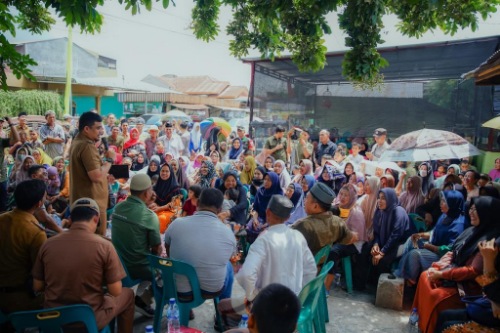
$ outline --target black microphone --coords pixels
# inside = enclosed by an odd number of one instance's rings
[[[109,145],[108,144],[107,139],[106,137],[102,137],[101,140],[102,144],[104,145],[105,151],[106,153],[109,149]]]

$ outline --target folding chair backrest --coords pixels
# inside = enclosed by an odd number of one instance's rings
[[[408,214],[410,219],[414,226],[417,232],[422,232],[427,230],[427,226],[424,219],[419,215],[414,213],[409,213],[411,214]]]
[[[177,287],[175,282],[176,278],[176,275],[183,275],[188,279],[193,295],[193,300],[203,303],[204,301],[201,295],[201,292],[197,274],[193,266],[184,262],[152,255],[148,255],[148,259],[153,273],[153,279],[155,276],[155,271],[157,270],[161,271],[161,275],[163,280],[163,288],[159,289],[156,283],[153,283],[154,292],[155,294],[163,292],[163,299],[175,298],[179,302],[177,294]]]
[[[118,256],[126,274],[126,278],[125,276],[122,280],[122,286],[124,287],[131,288],[136,285],[143,281],[139,280],[141,279],[132,279],[124,262],[123,261],[123,260],[119,253]]]
[[[328,272],[333,266],[333,261],[324,264],[320,273],[312,280],[306,285],[303,288],[299,294],[299,298],[303,307],[309,307],[314,314],[318,309],[318,303],[322,288],[324,284],[325,279]]]
[[[83,323],[86,327],[88,333],[98,333],[98,330],[93,310],[87,304],[79,304],[40,310],[16,312],[9,315],[10,322],[17,332],[21,332],[25,329],[30,328],[37,328],[46,333],[58,333],[62,331],[61,327],[68,324],[77,323]]]
[[[316,253],[315,258],[316,265],[319,266],[325,263],[327,259],[331,249],[331,245],[325,245],[321,250]]]

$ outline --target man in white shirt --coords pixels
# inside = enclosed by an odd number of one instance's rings
[[[173,124],[168,121],[165,124],[165,135],[160,137],[158,140],[162,142],[164,146],[165,152],[170,152],[175,159],[179,158],[184,149],[184,146],[180,136],[176,133]]]
[[[371,151],[366,153],[366,157],[373,161],[375,161],[379,160],[381,156],[390,145],[388,144],[386,140],[387,136],[387,130],[383,128],[377,128],[374,133],[374,139],[376,143],[372,148]]]
[[[219,307],[224,318],[237,320],[235,314],[243,314],[248,303],[253,301],[260,291],[271,283],[278,283],[286,286],[298,295],[303,287],[317,275],[317,267],[313,256],[303,235],[299,232],[286,226],[284,222],[289,218],[293,205],[287,197],[282,195],[274,195],[270,201],[266,213],[266,220],[270,225],[267,231],[263,232],[252,245],[241,269],[235,277],[245,291],[246,300],[229,299],[221,301]]]

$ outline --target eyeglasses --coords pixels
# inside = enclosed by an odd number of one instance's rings
[[[469,213],[473,213],[478,211],[477,210],[475,206],[473,206],[469,208]]]

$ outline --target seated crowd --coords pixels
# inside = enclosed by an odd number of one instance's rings
[[[480,327],[498,327],[500,323],[499,271],[500,157],[489,174],[479,174],[467,159],[400,162],[388,169],[377,161],[389,146],[386,129],[375,129],[371,150],[365,138],[334,143],[327,130],[319,131],[319,142],[313,145],[308,130],[286,130],[279,125],[267,140],[261,153],[255,156],[255,145],[241,126],[234,137],[221,142],[208,140],[204,151],[200,126],[167,121],[144,132],[144,121],[139,118],[133,129],[125,118],[118,123],[114,115],[108,115],[105,124],[97,113],[87,112],[73,123],[58,124],[53,111],[47,111],[45,124],[38,130],[27,127],[25,113],[19,114],[17,126],[8,118],[0,119],[0,124],[9,123],[10,136],[0,139],[1,190],[0,207],[0,310],[4,313],[82,303],[92,306],[100,330],[116,317],[119,332],[133,332],[134,310],[150,318],[154,316],[153,284],[160,283],[149,267],[148,255],[164,256],[190,263],[197,271],[203,298],[219,297],[224,327],[215,327],[220,331],[236,326],[242,314],[250,314],[248,325],[251,332],[293,332],[300,309],[296,295],[318,272],[314,257],[322,248],[329,247],[328,261],[335,262],[324,283],[328,294],[336,275],[343,274],[342,258],[351,257],[354,288],[358,291],[375,284],[383,272],[405,279],[407,286],[416,290],[413,305],[420,315],[419,326],[423,333],[454,332],[454,325],[472,321]],[[486,300],[487,318],[477,318],[465,308],[462,292]],[[120,283],[127,274],[142,281],[135,292]],[[179,297],[191,298],[189,283],[179,278],[177,282]],[[234,278],[243,287],[246,297],[238,300],[231,295]],[[269,313],[286,303],[289,311]],[[240,269],[236,263],[244,253],[245,259]],[[272,328],[274,318],[280,325],[280,330]]]

